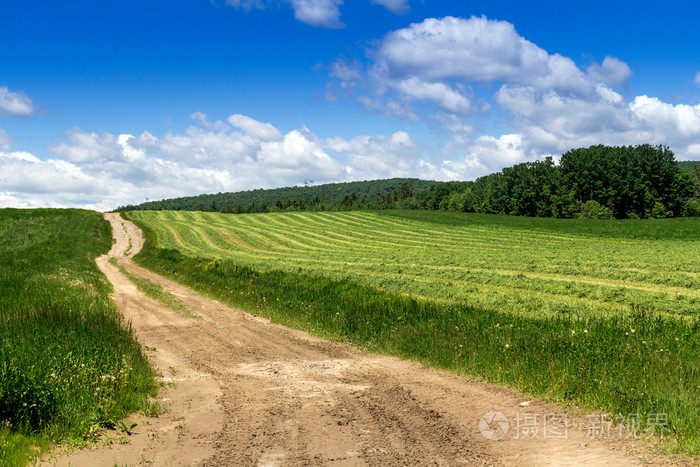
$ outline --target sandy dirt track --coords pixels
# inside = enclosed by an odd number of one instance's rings
[[[160,396],[171,409],[157,418],[132,417],[139,425],[124,445],[116,442],[68,454],[60,449],[44,458],[43,465],[220,465],[224,466],[327,465],[626,465],[668,464],[670,458],[649,455],[643,441],[620,440],[614,431],[611,440],[589,439],[586,419],[569,416],[565,438],[542,435],[546,415],[563,413],[557,406],[536,401],[521,405],[526,399],[518,393],[390,357],[367,354],[343,344],[329,342],[275,324],[209,299],[134,264],[131,259],[143,245],[139,229],[116,214],[105,214],[112,225],[116,242],[109,254],[96,260],[115,288],[114,299],[126,319],[130,321],[153,363],[167,384]],[[132,274],[158,284],[196,310],[197,319],[178,313],[145,296],[108,260],[113,257]],[[504,414],[511,426],[501,442],[485,438],[480,430],[479,419],[490,410]],[[517,417],[536,421],[536,439],[517,439]],[[115,439],[122,434],[108,433]]]

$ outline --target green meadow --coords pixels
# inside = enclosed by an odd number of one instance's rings
[[[147,399],[156,389],[154,375],[141,349],[110,299],[111,287],[93,260],[108,251],[112,243],[111,229],[100,213],[75,210],[27,210],[1,209],[0,214],[0,465],[25,465],[52,443],[81,444],[97,435],[103,426],[111,426],[133,411],[146,407]]]
[[[567,232],[546,228],[563,224],[586,226],[587,221],[511,218],[507,220],[541,221],[538,229],[487,222],[489,218],[500,220],[502,216],[468,215],[425,211],[407,216],[378,212],[304,213],[228,216],[213,213],[162,211],[149,213],[133,212],[131,216],[146,223],[155,232],[156,246],[177,249],[188,256],[227,259],[263,270],[307,271],[337,279],[349,279],[384,290],[445,303],[463,303],[482,308],[533,317],[568,315],[575,317],[596,316],[618,316],[640,311],[661,315],[696,317],[700,314],[700,248],[697,240],[682,238],[669,239],[582,235],[574,228]],[[672,219],[664,222],[670,231],[681,225],[699,235],[700,223],[695,219]],[[627,223],[631,234],[638,235],[645,221],[597,222],[602,225]],[[464,221],[461,225],[445,223],[451,219]]]
[[[700,219],[685,219],[605,221],[544,219],[418,211],[242,214],[163,211],[128,213],[145,231],[148,243],[137,261],[150,268],[232,304],[316,334],[518,388],[528,394],[590,411],[622,417],[637,414],[643,434],[666,439],[665,448],[700,455]]]

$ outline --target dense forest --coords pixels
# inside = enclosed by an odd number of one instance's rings
[[[615,147],[601,145],[571,150],[563,155],[557,165],[552,159],[518,164],[469,182],[437,182],[414,179],[396,179],[327,184],[322,185],[214,194],[147,202],[136,206],[122,206],[117,210],[195,210],[231,213],[311,210],[402,209],[444,210],[542,217],[582,218],[656,218],[686,216],[700,216],[700,163],[692,161],[676,162],[674,154],[667,147],[646,145]]]
[[[266,212],[274,210],[333,210],[346,198],[354,194],[353,199],[365,200],[390,196],[401,189],[403,185],[409,186],[412,192],[424,191],[439,182],[428,181],[412,178],[395,178],[385,180],[363,181],[300,186],[271,189],[260,189],[230,193],[204,194],[196,196],[176,198],[159,201],[150,201],[134,206],[130,205],[118,208],[118,210],[190,210],[236,212]]]

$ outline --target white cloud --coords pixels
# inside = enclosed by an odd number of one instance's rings
[[[357,93],[358,101],[377,112],[389,115],[386,109],[400,101],[403,115],[412,115],[408,108],[415,104],[429,103],[455,115],[489,111],[490,102],[476,102],[472,86],[487,87],[490,83],[531,88],[536,91],[552,91],[567,96],[596,96],[598,84],[610,86],[625,85],[631,74],[629,67],[619,59],[607,56],[601,64],[593,64],[584,72],[570,58],[547,52],[519,35],[512,24],[483,17],[461,18],[447,17],[440,19],[430,18],[386,35],[368,55],[370,61],[363,70],[361,63],[340,59],[332,65],[330,75],[343,90]]]
[[[75,163],[80,163],[90,165],[99,164],[120,158],[120,149],[115,136],[110,134],[99,135],[95,133],[88,133],[78,128],[74,128],[66,133],[70,143],[61,142],[51,145],[49,148],[51,152],[68,161]]]
[[[693,139],[697,140],[700,136],[700,104],[693,106],[682,104],[674,105],[660,101],[659,98],[644,96],[637,96],[630,104],[630,109],[635,116],[646,123],[657,132],[673,139]]]
[[[235,114],[230,116],[227,120],[232,126],[239,128],[252,137],[264,141],[274,141],[282,139],[282,135],[281,132],[269,123],[263,123],[246,116],[238,114]]]
[[[35,106],[31,99],[22,92],[21,91],[15,92],[11,91],[6,87],[0,87],[0,117],[31,116],[35,110]]]
[[[339,137],[320,139],[305,127],[283,134],[269,123],[262,123],[244,115],[234,114],[227,119],[231,126],[221,121],[211,122],[204,114],[196,113],[192,116],[198,123],[178,133],[170,132],[158,137],[147,131],[137,135],[87,132],[79,128],[69,129],[64,140],[48,147],[57,158],[43,160],[27,152],[0,152],[0,206],[29,207],[80,207],[99,210],[110,210],[120,205],[140,203],[147,199],[161,199],[199,194],[296,185],[311,179],[320,183],[396,177],[418,177],[441,180],[469,179],[487,173],[490,167],[514,162],[525,156],[516,135],[499,138],[480,138],[471,152],[462,152],[462,161],[437,158],[429,162],[423,159],[424,150],[406,131],[397,131],[390,135],[358,136],[350,139]],[[451,116],[442,116],[444,123],[468,141],[472,130]]]
[[[593,80],[602,83],[613,85],[625,86],[632,75],[632,71],[627,64],[614,57],[606,56],[602,64],[594,64],[588,67],[587,71]]]
[[[400,15],[408,13],[410,9],[408,4],[408,0],[372,0],[372,4],[378,4],[383,6],[393,13]]]
[[[432,18],[389,33],[368,50],[364,61],[341,58],[331,68],[333,83],[374,113],[419,122],[438,123],[437,133],[448,132],[441,147],[442,154],[470,154],[468,163],[470,170],[477,166],[497,170],[506,165],[563,153],[569,149],[597,144],[628,145],[647,143],[669,145],[679,159],[695,157],[700,128],[698,106],[666,103],[657,98],[644,96],[626,97],[632,69],[617,57],[607,56],[602,61],[581,69],[570,57],[550,53],[519,35],[512,24],[483,17],[462,18],[446,17],[439,19]],[[474,140],[471,132],[463,132],[455,122],[470,128],[479,127],[484,139]],[[500,134],[488,136],[488,127],[499,128]],[[495,155],[494,148],[505,153],[501,158]],[[694,81],[700,86],[700,71]],[[514,144],[513,136],[519,137],[518,145]],[[431,162],[434,168],[441,167],[440,163]]]
[[[6,133],[4,129],[0,128],[0,150],[4,151],[8,151],[10,149],[11,141],[12,143],[12,138]]]
[[[404,95],[417,100],[431,101],[445,110],[458,114],[465,113],[469,111],[471,107],[470,99],[444,83],[438,82],[426,82],[414,76],[392,83],[392,87],[400,92]]]
[[[403,131],[397,131],[391,135],[361,136],[350,139],[337,137],[326,139],[324,146],[331,150],[345,155],[345,169],[350,180],[367,180],[371,179],[415,176],[417,164],[420,160],[420,150],[418,146],[411,138],[409,134]]]
[[[587,86],[584,75],[570,59],[556,54],[552,55],[519,35],[512,24],[505,21],[488,20],[484,17],[473,17],[469,19],[447,17],[440,19],[430,18],[405,28],[389,33],[372,56],[375,62],[374,69],[394,80],[416,75],[427,81],[438,81],[458,79],[468,82],[498,82],[503,81],[554,86],[567,90]]]
[[[491,171],[497,171],[504,167],[509,166],[526,161],[528,158],[523,146],[522,136],[518,134],[506,134],[497,138],[490,136],[483,136],[478,138],[470,149],[471,153],[470,160],[477,160]]]
[[[343,0],[289,0],[294,11],[294,17],[298,20],[315,27],[332,28],[336,28],[343,27],[340,17],[340,12],[339,7],[343,4]]]
[[[0,165],[4,168],[0,178],[0,205],[23,206],[27,207],[40,205],[60,207],[75,206],[103,210],[112,209],[119,205],[142,202],[145,198],[158,199],[217,192],[296,185],[306,180],[337,181],[347,177],[342,162],[344,153],[334,159],[327,154],[321,142],[305,127],[283,134],[269,123],[262,123],[244,115],[236,114],[228,118],[233,128],[222,121],[211,123],[204,114],[196,113],[192,116],[201,124],[190,126],[180,133],[168,133],[159,137],[145,131],[141,135],[94,133],[75,128],[66,132],[66,139],[49,147],[56,159],[42,160],[27,152],[0,152]]]
[[[52,160],[42,161],[28,152],[0,152],[0,160],[4,169],[0,174],[0,191],[6,192],[11,191],[19,191],[32,194],[49,194],[55,192],[62,192],[83,193],[91,191],[94,180],[82,172],[79,167],[67,161],[61,160]]]

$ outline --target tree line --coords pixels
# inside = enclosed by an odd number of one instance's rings
[[[415,179],[395,179],[320,185],[316,187],[302,187],[200,196],[145,203],[137,206],[122,206],[118,210],[156,209],[216,211],[230,213],[303,211],[324,211],[400,209],[442,210],[541,217],[574,218],[655,218],[689,216],[700,216],[700,165],[692,162],[676,163],[674,153],[667,147],[645,144],[636,146],[594,146],[572,150],[562,155],[558,164],[550,157],[540,161],[522,163],[468,182],[432,182]]]

